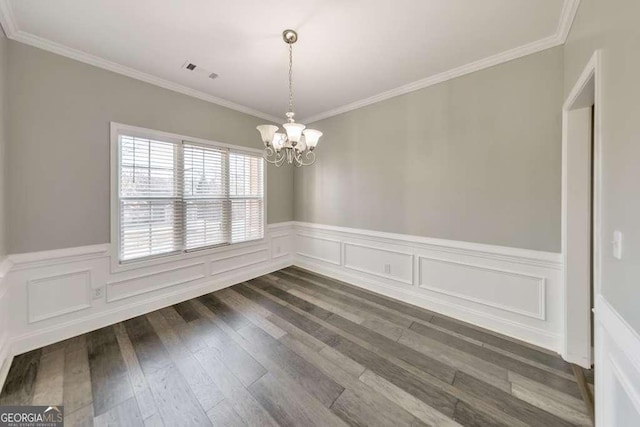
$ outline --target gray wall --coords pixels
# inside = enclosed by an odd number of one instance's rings
[[[6,233],[6,215],[5,190],[6,186],[7,164],[5,154],[7,142],[7,108],[8,104],[6,91],[7,87],[7,72],[8,42],[2,30],[0,28],[0,256],[7,254]]]
[[[565,47],[565,94],[569,93],[594,51],[600,48],[602,61],[602,92],[601,120],[602,156],[602,294],[635,330],[640,333],[640,163],[640,27],[640,3],[636,0],[582,0]],[[615,260],[612,256],[610,243],[614,229],[623,232],[623,260]]]
[[[9,40],[8,89],[11,106],[9,113],[8,174],[8,252],[13,253],[28,252],[109,242],[109,122],[113,121],[227,143],[259,148],[263,145],[254,127],[264,120],[215,105]],[[268,223],[292,220],[292,168],[277,169],[269,165],[267,193]]]
[[[315,167],[296,169],[294,180],[294,218],[300,221],[557,252],[560,248],[561,185],[561,111],[563,87],[563,47],[558,47],[519,59],[321,121],[313,125],[325,133],[317,149],[318,161]]]

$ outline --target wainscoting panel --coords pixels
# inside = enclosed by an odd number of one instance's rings
[[[3,322],[0,332],[0,356],[9,357],[80,334],[245,281],[291,265],[292,261],[293,222],[269,225],[264,240],[205,251],[191,253],[184,259],[171,259],[164,263],[144,264],[113,272],[109,244],[8,256],[11,267],[0,284],[0,318]],[[9,289],[11,293],[11,305],[5,303]],[[273,253],[273,247],[280,248],[280,253]],[[2,333],[11,332],[3,341]]]
[[[595,383],[596,425],[601,426],[640,426],[640,336],[617,312],[601,294],[596,299],[595,315],[596,323],[596,345],[595,353],[596,379]]]
[[[387,249],[347,242],[344,245],[344,267],[354,271],[392,280],[408,285],[413,285],[413,266],[414,258],[413,254]]]
[[[562,283],[562,263],[560,254],[396,234],[295,222],[296,246],[296,265],[394,298],[556,351],[560,350],[562,327],[563,294]]]
[[[146,293],[178,285],[182,285],[202,279],[206,276],[206,263],[201,261],[185,265],[181,265],[137,275],[127,279],[123,279],[107,283],[106,292],[106,302],[110,303]]]
[[[92,280],[90,268],[83,270],[67,272],[51,276],[32,279],[27,282],[28,312],[28,323],[38,322],[89,308],[91,307]]]
[[[296,255],[302,257],[322,262],[340,266],[342,262],[341,259],[341,241],[321,236],[309,234],[296,233],[295,238]]]
[[[269,247],[261,247],[257,249],[218,258],[212,261],[210,265],[211,275],[219,275],[230,271],[248,267],[257,264],[268,261],[269,259]]]
[[[419,284],[420,288],[492,307],[542,320],[545,320],[545,278],[477,265],[425,257],[419,257]]]
[[[292,235],[288,233],[283,234],[273,234],[271,241],[271,249],[272,257],[275,258],[290,256],[294,253],[294,239]]]

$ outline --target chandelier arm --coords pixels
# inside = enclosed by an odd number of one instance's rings
[[[296,150],[293,154],[294,154],[294,166],[297,167],[301,167],[302,165],[302,161],[301,154],[300,152]]]
[[[267,146],[269,147],[266,147],[264,153],[263,152],[263,157],[267,162],[272,164],[276,164],[277,156],[277,155],[271,146]],[[271,158],[275,158],[272,161]]]
[[[268,157],[264,156],[263,155],[264,160],[271,164],[277,165],[277,160],[270,160]]]
[[[305,166],[309,166],[315,163],[316,159],[316,157],[315,152],[311,151],[305,151],[304,153],[304,157],[303,157],[300,152],[297,159],[296,159],[299,163],[295,165],[298,167]],[[304,162],[306,158],[307,162]]]
[[[263,158],[269,163],[273,164],[278,167],[279,167],[283,164],[287,154],[283,151],[277,152],[271,147],[267,147],[263,154]]]

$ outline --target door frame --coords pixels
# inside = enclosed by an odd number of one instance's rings
[[[568,163],[568,151],[570,111],[586,107],[580,105],[584,96],[592,96],[589,92],[593,91],[593,103],[594,107],[593,124],[593,199],[592,204],[593,208],[591,220],[593,224],[593,234],[592,238],[593,254],[592,262],[593,266],[592,275],[594,301],[600,295],[601,283],[601,245],[602,241],[601,228],[601,186],[602,182],[601,173],[602,168],[601,145],[601,56],[600,51],[596,49],[568,96],[563,106],[562,113],[562,210],[561,239],[563,266],[564,299],[563,304],[563,338],[562,355],[565,360],[588,368],[592,365],[594,355],[590,344],[587,349],[583,344],[574,343],[572,339],[578,327],[582,329],[577,334],[584,333],[584,328],[593,334],[590,316],[585,317],[583,312],[576,313],[569,309],[569,303],[576,295],[581,296],[584,291],[584,286],[568,282],[566,273],[569,260],[567,252],[568,242],[568,195],[567,191],[569,178]]]

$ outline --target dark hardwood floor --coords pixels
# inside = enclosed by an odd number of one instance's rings
[[[0,398],[0,405],[23,404],[64,405],[67,426],[94,425],[135,426],[139,425],[192,426],[313,426],[351,425],[408,426],[441,425],[498,426],[545,426],[592,425],[571,366],[552,353],[398,301],[293,267],[241,284],[15,357]],[[584,371],[586,382],[593,382],[592,372]]]

